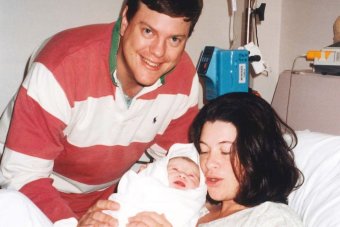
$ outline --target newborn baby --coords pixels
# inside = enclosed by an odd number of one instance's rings
[[[119,211],[105,211],[119,220],[119,226],[125,226],[128,222],[128,218],[142,211],[153,211],[160,214],[164,214],[174,227],[194,227],[199,217],[199,212],[204,205],[207,191],[203,174],[199,167],[199,156],[193,144],[174,144],[170,149],[167,156],[150,164],[144,169],[137,173],[131,170],[124,174],[119,183],[117,193],[112,194],[109,199],[116,201],[121,204]]]

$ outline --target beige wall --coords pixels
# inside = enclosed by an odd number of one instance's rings
[[[0,112],[4,109],[7,103],[15,92],[21,82],[26,62],[31,52],[46,38],[61,30],[68,28],[86,24],[106,22],[110,22],[116,19],[119,11],[122,0],[103,0],[99,1],[87,0],[36,0],[32,1],[10,0],[0,0],[0,27],[1,31],[0,42]],[[340,16],[340,0],[277,0],[273,1],[265,0],[258,0],[258,5],[262,2],[267,4],[264,21],[258,26],[258,33],[261,53],[271,69],[268,76],[258,76],[252,79],[251,83],[254,89],[259,91],[266,100],[270,101],[275,88],[278,75],[282,70],[290,68],[295,57],[310,49],[318,49],[330,44],[332,40],[332,24],[338,14]],[[217,46],[221,48],[230,48],[229,41],[229,27],[228,0],[204,0],[204,8],[203,13],[189,42],[187,48],[196,64],[201,50],[207,45]],[[237,0],[238,8],[235,17],[235,47],[242,45],[241,40],[242,26],[244,15],[244,10],[247,0]]]
[[[260,2],[265,2],[267,5],[265,16],[265,21],[259,25],[259,31],[260,47],[264,58],[272,69],[268,77],[260,76],[254,79],[254,88],[259,91],[266,100],[271,101],[279,73],[287,69],[291,69],[295,58],[304,54],[310,49],[314,49],[318,50],[333,43],[333,32],[332,27],[335,20],[340,14],[340,0],[279,0],[273,1],[265,0]],[[311,70],[310,63],[303,58],[298,58],[296,62],[294,69],[307,69]]]

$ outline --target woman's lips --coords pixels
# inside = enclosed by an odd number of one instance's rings
[[[206,177],[206,182],[207,186],[217,186],[222,180],[222,178],[212,177]]]

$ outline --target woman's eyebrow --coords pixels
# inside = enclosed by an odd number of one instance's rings
[[[218,142],[218,144],[227,144],[225,143],[229,144],[232,144],[236,141],[231,141],[226,140]],[[201,144],[207,145],[208,147],[208,144],[201,140],[198,142]]]

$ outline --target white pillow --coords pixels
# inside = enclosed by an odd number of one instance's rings
[[[323,227],[340,226],[340,136],[329,135],[327,134],[307,131],[297,131],[298,143],[294,149],[295,159],[298,168],[303,172],[305,179],[304,184],[297,190],[292,192],[289,197],[289,206],[293,208],[302,218],[305,226],[310,227]]]

